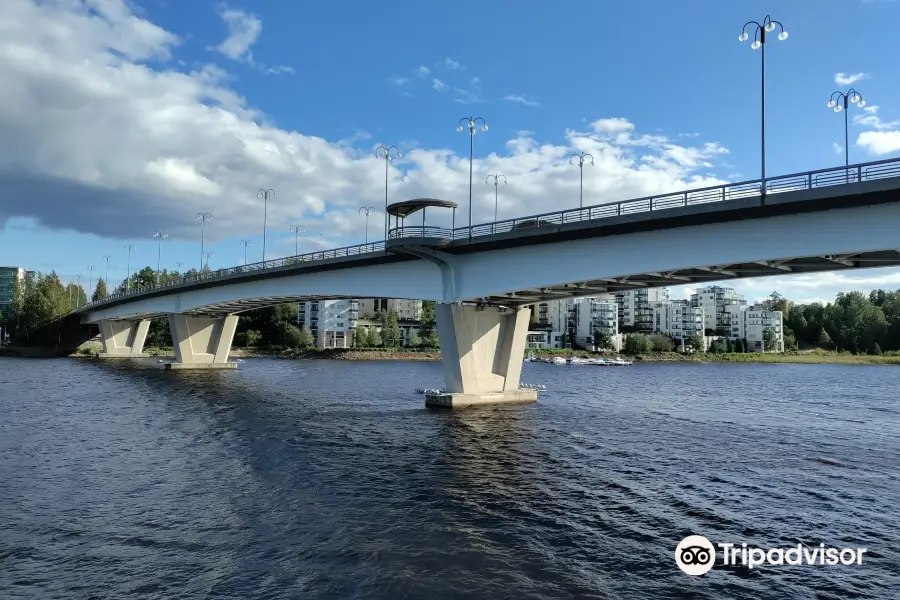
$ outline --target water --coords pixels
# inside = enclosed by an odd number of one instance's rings
[[[91,361],[0,359],[0,596],[4,598],[316,598],[452,599],[687,598],[834,599],[895,597],[900,586],[900,469],[900,368],[778,365],[637,365],[625,369],[525,364],[523,380],[549,386],[537,405],[444,412],[426,411],[414,388],[443,385],[438,363],[402,363],[248,360],[235,372],[164,372],[151,360],[129,364]],[[697,579],[679,572],[672,559],[676,543],[688,534],[764,547],[825,544],[869,548],[862,566],[718,568]]]

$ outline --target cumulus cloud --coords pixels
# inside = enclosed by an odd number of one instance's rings
[[[433,83],[432,87],[439,92],[443,92],[448,90],[449,86],[440,79],[435,78],[432,83]]]
[[[240,10],[231,9],[222,4],[219,10],[219,15],[226,25],[228,30],[228,36],[215,48],[218,52],[234,60],[246,60],[252,63],[252,55],[250,49],[260,36],[262,29],[262,23],[255,15],[246,13]]]
[[[194,239],[196,212],[211,212],[215,217],[206,231],[209,241],[246,234],[246,215],[263,212],[255,191],[262,187],[276,189],[276,201],[268,203],[269,228],[287,231],[288,224],[303,223],[311,231],[326,231],[322,245],[342,245],[362,239],[364,221],[358,214],[359,205],[383,205],[384,163],[371,157],[371,147],[381,141],[360,136],[334,141],[283,129],[230,88],[227,72],[212,66],[180,71],[170,59],[179,38],[131,12],[124,0],[105,0],[97,11],[80,2],[37,2],[33,0],[4,0],[3,34],[0,44],[0,224],[16,218],[33,219],[42,226],[112,237],[144,236],[150,228],[165,227],[174,238]],[[476,139],[475,173],[504,172],[510,184],[500,199],[500,218],[534,214],[578,205],[578,170],[567,163],[573,149],[592,153],[596,166],[584,170],[585,203],[601,203],[721,183],[707,172],[727,150],[714,142],[681,145],[662,136],[641,134],[633,122],[617,117],[595,121],[585,132],[567,130],[557,143],[537,143],[527,131],[505,140],[505,152],[480,156]],[[447,140],[456,150],[403,146],[404,156],[389,167],[390,198],[430,196],[458,200],[463,207],[468,199],[468,140],[460,134]],[[493,218],[493,194],[485,185],[474,189],[474,222],[485,222]],[[503,124],[491,122],[491,130],[478,136],[498,136]]]
[[[878,155],[882,155],[894,153],[900,151],[900,131],[870,131],[859,134],[857,141],[858,145],[866,149],[873,154]]]
[[[539,107],[540,103],[533,99],[523,94],[513,94],[505,97],[505,100],[512,102],[521,104],[525,106],[534,107]]]
[[[843,153],[843,149],[839,144],[835,143],[832,144],[832,149],[834,153],[839,155]]]
[[[450,58],[445,58],[444,65],[447,70],[455,71],[456,70],[464,70],[465,66],[462,65],[458,62]]]
[[[426,66],[420,66],[413,70],[413,73],[418,77],[424,77],[428,76],[431,72]]]
[[[853,74],[848,74],[841,72],[835,74],[834,78],[834,82],[838,85],[852,85],[857,82],[864,79],[868,78],[868,74],[861,72]]]

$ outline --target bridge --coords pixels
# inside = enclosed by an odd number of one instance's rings
[[[167,317],[177,357],[166,368],[234,368],[227,359],[240,312],[256,308],[307,299],[381,297],[433,300],[448,393],[427,397],[426,404],[451,407],[490,403],[535,401],[536,391],[520,389],[519,382],[531,304],[546,300],[650,287],[704,283],[717,280],[900,265],[900,158],[666,194],[465,227],[439,227],[426,224],[425,210],[455,209],[455,203],[423,198],[391,205],[388,240],[317,252],[203,273],[172,283],[120,292],[82,306],[65,317],[71,322],[99,325],[104,357],[138,357],[142,352],[150,317]],[[407,225],[407,218],[421,210],[422,224]]]

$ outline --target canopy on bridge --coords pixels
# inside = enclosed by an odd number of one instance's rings
[[[394,203],[388,206],[386,210],[389,215],[401,218],[405,218],[411,214],[429,207],[449,208],[454,209],[458,207],[457,203],[450,201],[432,198],[418,198],[405,201]]]

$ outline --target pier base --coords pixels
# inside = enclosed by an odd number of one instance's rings
[[[237,369],[237,363],[229,362],[228,358],[239,317],[233,315],[218,317],[203,317],[174,313],[167,315],[175,352],[175,361],[165,364],[165,370],[226,369]]]
[[[118,359],[125,358],[129,359],[138,358],[147,358],[151,355],[147,353],[135,353],[131,354],[115,353],[101,352],[98,354],[98,358],[105,359],[117,358]]]
[[[431,408],[443,408],[454,409],[485,405],[512,404],[525,404],[536,403],[538,394],[536,389],[522,389],[515,391],[476,394],[458,393],[425,394],[425,406]]]
[[[169,363],[165,363],[164,368],[166,370],[204,370],[233,369],[237,369],[238,364],[234,362],[216,363],[183,363],[171,362]]]

